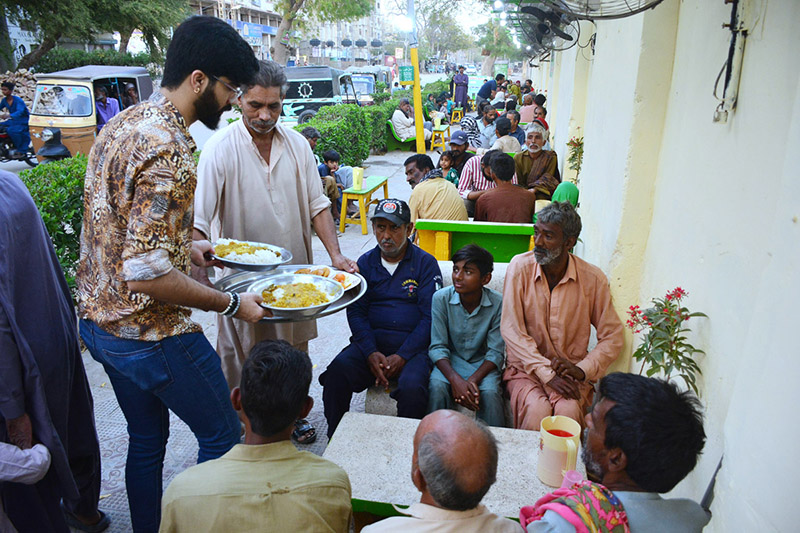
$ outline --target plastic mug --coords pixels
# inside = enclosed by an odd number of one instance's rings
[[[576,469],[577,455],[581,434],[581,425],[576,421],[566,416],[557,415],[543,418],[540,428],[540,449],[537,467],[537,475],[542,482],[553,487],[561,487],[565,472]]]
[[[436,117],[438,118],[434,118],[434,124],[436,128],[439,128],[441,126],[442,118],[440,117]]]
[[[568,488],[572,487],[575,483],[581,483],[584,479],[580,472],[573,470],[569,470],[564,473],[563,480],[560,488]]]
[[[364,168],[360,167],[353,167],[352,172],[353,170],[353,189],[357,190],[361,190],[363,187],[364,172]]]

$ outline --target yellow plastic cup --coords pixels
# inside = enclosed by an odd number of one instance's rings
[[[353,167],[353,188],[356,190],[360,190],[363,188],[364,172],[364,168],[360,167]]]

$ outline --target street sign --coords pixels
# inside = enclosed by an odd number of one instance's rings
[[[395,48],[395,55],[396,59],[403,59],[404,55],[404,49],[401,47],[397,47],[399,48]]]
[[[399,66],[399,83],[402,85],[409,85],[413,84],[414,80],[414,66]]]

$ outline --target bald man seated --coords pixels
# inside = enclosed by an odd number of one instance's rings
[[[520,533],[522,527],[517,523],[492,513],[479,503],[496,479],[498,452],[496,440],[487,427],[454,410],[438,410],[426,416],[420,423],[414,437],[412,463],[412,481],[421,493],[420,503],[413,504],[403,511],[407,516],[389,518],[364,528],[361,532],[368,533],[478,532]]]

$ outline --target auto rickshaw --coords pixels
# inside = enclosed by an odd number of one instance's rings
[[[32,140],[39,161],[67,157],[80,153],[88,155],[97,133],[96,91],[101,87],[105,87],[109,99],[114,98],[119,102],[120,111],[125,109],[125,103],[131,104],[131,100],[124,97],[130,88],[139,102],[149,98],[153,91],[153,84],[147,70],[141,67],[89,65],[62,71],[36,75],[37,82],[33,105],[30,111],[29,127]]]

